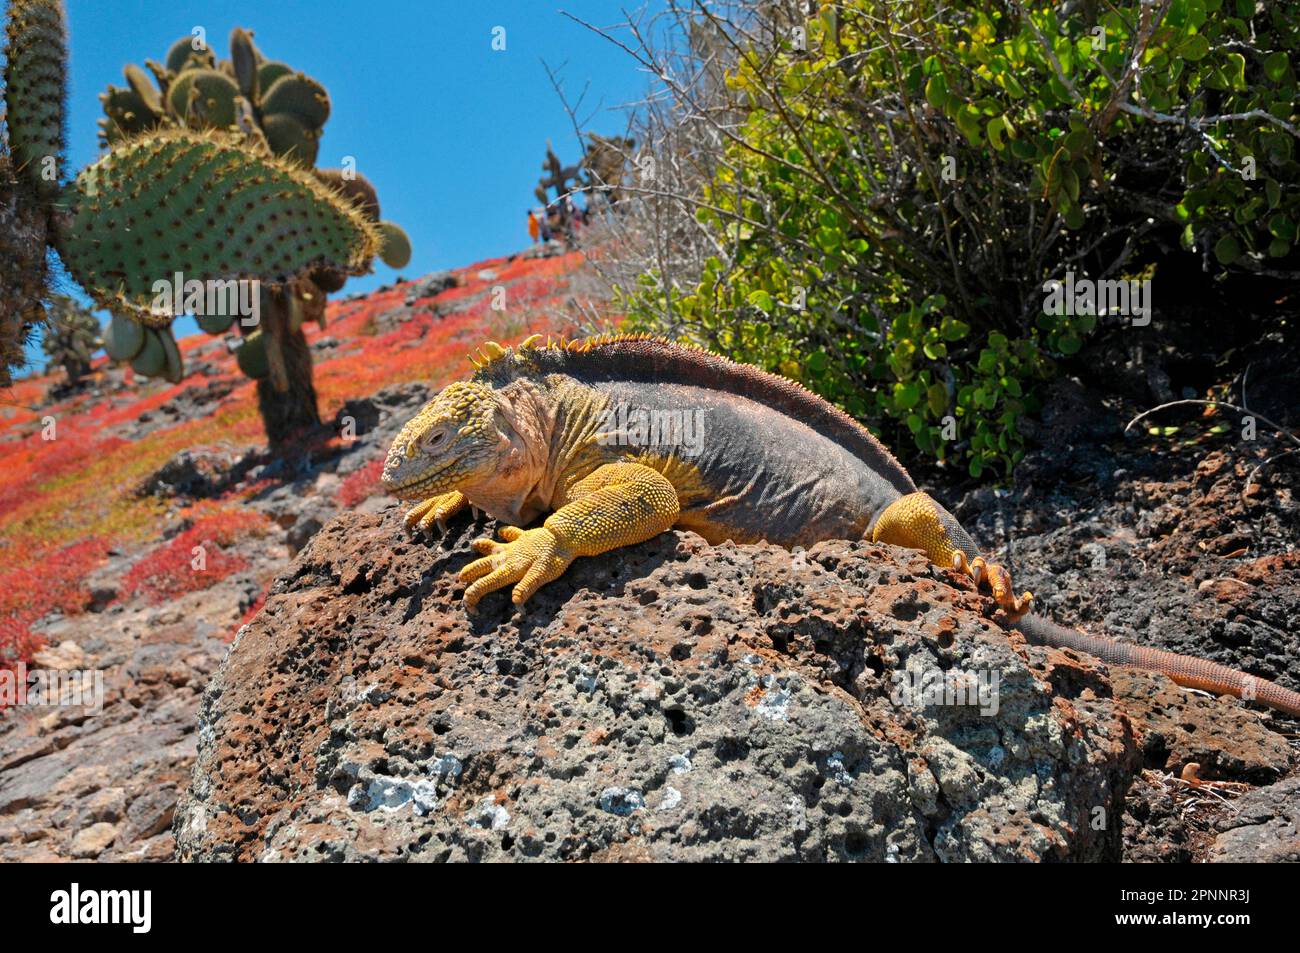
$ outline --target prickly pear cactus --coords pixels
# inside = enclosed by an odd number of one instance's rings
[[[179,126],[196,129],[223,129],[235,132],[284,159],[313,169],[318,157],[320,140],[332,109],[328,92],[320,82],[284,63],[266,59],[256,45],[251,32],[237,27],[230,36],[230,60],[218,60],[209,48],[195,48],[196,39],[187,35],[173,44],[163,64],[147,61],[153,81],[136,65],[126,67],[127,87],[111,87],[100,97],[106,116],[100,120],[100,138],[105,145],[113,145],[144,131]],[[329,184],[362,201],[374,224],[380,224],[373,187],[355,172],[326,179],[325,170],[317,170]],[[402,260],[401,248],[409,248],[409,240],[397,225],[384,222],[383,233],[392,239],[379,249],[385,263]]]
[[[187,280],[259,280],[280,286],[323,266],[356,275],[364,272],[383,244],[376,228],[365,216],[310,174],[272,156],[250,154],[239,139],[228,134],[168,128],[124,142],[80,173],[64,194],[69,212],[54,241],[70,272],[102,306],[152,326],[167,326],[174,316],[160,305],[155,283],[179,273]]]
[[[6,49],[5,94],[9,138],[13,164],[44,198],[52,197],[59,189],[59,168],[65,143],[64,118],[66,92],[66,17],[62,0],[10,0],[6,30]]]
[[[66,29],[62,2],[50,0],[14,0],[6,8],[3,87],[5,123],[0,123],[0,388],[11,384],[11,369],[24,365],[24,347],[33,327],[43,319],[47,286],[46,245],[49,228],[50,197],[57,193],[61,171],[65,95]]]
[[[106,117],[100,121],[101,142],[118,148],[138,134],[183,129],[224,131],[233,141],[240,136],[253,154],[274,154],[281,170],[290,165],[315,178],[335,202],[362,216],[372,227],[368,253],[393,267],[404,267],[410,256],[410,240],[398,225],[380,220],[379,199],[371,182],[354,171],[315,169],[322,133],[332,109],[328,92],[320,82],[285,63],[267,59],[255,44],[252,32],[237,27],[230,35],[230,59],[221,61],[192,37],[182,37],[170,49],[163,63],[146,62],[153,81],[137,66],[126,68],[127,87],[111,87],[101,97]],[[284,227],[256,233],[257,251],[228,240],[225,210],[219,210],[194,231],[186,254],[207,256],[220,251],[232,267],[236,251],[263,259],[247,270],[271,281],[264,270],[273,262],[277,279],[296,278],[293,293],[274,309],[286,311],[285,333],[299,336],[303,313],[324,325],[324,295],[342,289],[349,274],[359,273],[354,262],[339,263],[337,242],[306,273],[301,267],[301,235],[286,236]],[[271,370],[281,364],[272,329],[253,334],[241,329],[246,336],[237,350],[240,368],[259,381],[280,381]],[[114,249],[104,249],[96,262],[97,278],[118,279],[118,272],[131,271],[132,255],[113,255]],[[216,314],[199,317],[199,328],[215,336],[230,332],[233,322]],[[138,304],[127,312],[138,320],[158,327],[161,323],[138,309],[141,289],[113,288]],[[169,249],[171,234],[143,241],[150,254],[157,245],[174,255],[182,251]],[[134,351],[118,360],[135,360],[149,339],[127,335]],[[286,251],[275,246],[285,240],[294,253],[292,274],[283,259]],[[95,238],[108,238],[108,229]],[[89,244],[80,251],[91,254]],[[239,234],[248,232],[246,221]]]
[[[259,407],[273,445],[319,423],[303,322],[324,322],[325,295],[381,257],[391,264],[409,257],[409,241],[399,227],[379,219],[378,200],[370,183],[352,173],[336,181],[314,169],[320,138],[332,106],[322,84],[282,63],[265,59],[245,29],[231,33],[231,60],[219,60],[197,34],[175,42],[163,60],[125,68],[126,85],[105,91],[100,134],[108,153],[68,182],[63,170],[66,25],[62,0],[9,0],[6,6],[5,92],[8,135],[0,128],[0,385],[8,384],[10,367],[20,365],[29,328],[45,314],[47,245],[52,247],[95,302],[115,314],[103,344],[113,360],[128,361],[140,373],[179,381],[184,369],[172,330],[175,275],[187,283],[259,281],[262,324],[240,363],[258,378]],[[203,315],[201,325],[208,333],[223,334],[232,328],[231,316]]]
[[[48,307],[48,315],[42,345],[47,360],[46,373],[60,367],[65,370],[69,383],[76,385],[90,371],[92,354],[102,346],[99,322],[91,312],[74,300],[62,295],[51,295]]]

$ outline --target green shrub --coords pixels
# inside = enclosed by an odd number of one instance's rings
[[[1300,7],[1233,0],[1172,0],[1166,3],[1071,4],[980,2],[890,4],[845,0],[804,21],[776,21],[761,40],[742,47],[727,83],[743,122],[726,143],[711,184],[697,200],[698,218],[723,250],[684,285],[666,288],[653,270],[618,295],[632,328],[682,336],[799,380],[861,418],[881,421],[896,449],[906,452],[906,435],[925,457],[963,459],[973,477],[992,466],[1006,474],[1024,452],[1019,419],[1035,410],[1036,386],[1079,349],[1100,323],[1127,317],[1045,314],[1045,283],[1073,272],[1089,279],[1150,276],[1160,247],[1182,247],[1216,269],[1294,274],[1300,206],[1295,68]]]

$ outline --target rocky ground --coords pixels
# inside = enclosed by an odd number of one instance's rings
[[[1196,407],[1170,409],[1153,420],[1177,431],[1150,438],[1141,423],[1124,433],[1137,410],[1202,391],[1177,386],[1191,360],[1169,361],[1170,373],[1150,371],[1160,363],[1112,353],[1100,344],[1089,357],[1110,384],[1105,391],[1066,377],[1052,386],[1034,436],[1036,445],[1017,470],[1015,489],[1004,491],[938,485],[964,526],[1007,559],[1019,584],[1043,596],[1039,604],[1058,621],[1139,643],[1205,657],[1300,690],[1300,470],[1280,440],[1263,424],[1245,440],[1242,415]],[[1125,859],[1139,861],[1296,859],[1300,851],[1291,796],[1297,780],[1300,722],[1260,710],[1252,736],[1207,740],[1204,724],[1188,716],[1187,691],[1126,694],[1129,712],[1161,723],[1143,737],[1144,770],[1130,790],[1125,821]],[[1254,346],[1229,398],[1297,432],[1300,426],[1295,353],[1272,341]],[[1143,387],[1124,384],[1142,366],[1157,384]],[[1111,674],[1118,693],[1130,676]],[[1225,347],[1222,341],[1201,343],[1202,349]]]
[[[381,456],[397,427],[430,391],[409,383],[349,403],[358,436],[349,445],[276,463],[254,446],[199,446],[179,453],[138,489],[173,504],[255,487],[246,504],[266,517],[268,529],[237,544],[246,566],[213,586],[159,607],[120,597],[121,580],[142,554],[117,550],[94,574],[89,612],[41,619],[44,667],[104,669],[107,693],[102,714],[10,710],[0,716],[0,860],[162,860],[184,858],[591,858],[1296,860],[1300,855],[1296,720],[1024,644],[989,625],[987,602],[911,554],[858,544],[824,543],[799,560],[771,547],[708,547],[691,534],[671,534],[609,559],[583,560],[516,619],[497,597],[466,619],[449,574],[462,563],[472,526],[462,518],[443,545],[402,535],[397,506],[375,496],[343,512],[338,486]],[[1182,416],[1184,439],[1121,436],[1133,407],[1150,406],[1161,394],[1117,401],[1066,377],[1049,394],[1032,449],[1009,492],[967,487],[941,473],[920,475],[1059,622],[1203,656],[1300,688],[1300,477],[1292,457],[1257,467],[1280,447],[1268,439],[1201,438],[1208,424]],[[967,669],[999,673],[1000,711],[988,718],[968,706],[899,707],[888,699],[893,672]],[[225,385],[197,376],[181,397],[129,425],[141,432],[213,410]],[[1294,375],[1255,373],[1250,405],[1294,428]],[[221,666],[240,621],[273,579],[272,595]]]
[[[1106,671],[1089,659],[1027,645],[989,622],[987,601],[911,552],[860,543],[827,542],[798,557],[770,545],[710,547],[691,533],[670,533],[611,560],[582,560],[519,615],[498,595],[470,617],[459,603],[454,571],[471,558],[467,541],[491,527],[457,520],[445,540],[406,539],[396,504],[375,515],[344,515],[319,534],[275,585],[264,611],[244,630],[204,699],[194,782],[174,822],[181,858],[197,860],[490,860],[545,859],[813,860],[1276,859],[1296,853],[1293,780],[1254,790],[1229,778],[1271,782],[1290,771],[1296,753],[1262,716],[1234,702],[1188,693],[1159,675]],[[997,707],[899,696],[897,673],[994,673]]]
[[[129,575],[160,544],[157,538],[109,549],[108,558],[83,581],[89,593],[83,613],[45,613],[30,628],[47,643],[32,666],[64,670],[99,669],[104,673],[104,711],[91,715],[80,709],[0,708],[0,860],[169,860],[175,851],[170,826],[177,798],[188,782],[195,753],[198,702],[246,614],[255,609],[272,580],[316,533],[346,506],[362,511],[383,501],[373,497],[379,465],[397,429],[431,394],[425,383],[401,383],[344,401],[316,439],[277,459],[259,443],[218,442],[187,447],[132,485],[90,486],[100,500],[123,496],[152,503],[163,543],[188,529],[187,508],[206,501],[237,506],[264,517],[264,528],[241,536],[224,550],[241,568],[202,589],[160,603],[123,590]],[[550,246],[397,285],[365,297],[333,301],[327,330],[308,329],[318,378],[355,373],[355,353],[364,347],[377,363],[373,376],[397,375],[412,352],[451,350],[456,362],[435,370],[448,376],[470,366],[462,355],[486,338],[561,327],[550,322],[576,257]],[[143,447],[251,399],[251,385],[237,371],[222,339],[199,336],[182,342],[188,374],[179,387],[134,378],[123,368],[102,365],[82,388],[68,388],[59,377],[25,383],[22,393],[38,395],[39,405],[19,417],[0,404],[0,449],[37,441],[42,415],[112,418],[93,432]],[[507,288],[508,307],[498,313],[486,307],[495,288]],[[36,466],[23,493],[49,479]],[[12,543],[0,535],[0,555]]]
[[[34,660],[42,668],[104,670],[105,698],[103,713],[87,717],[81,709],[11,710],[0,716],[0,860],[170,860],[175,846],[170,828],[177,795],[187,785],[195,752],[197,706],[203,690],[225,654],[242,617],[284,565],[340,508],[336,497],[340,480],[382,454],[405,418],[427,399],[428,387],[416,384],[387,389],[346,409],[362,422],[355,442],[338,455],[302,462],[293,470],[262,460],[257,448],[211,447],[182,451],[140,489],[182,499],[222,492],[243,481],[264,485],[248,505],[269,519],[269,531],[240,541],[237,548],[247,567],[213,585],[158,607],[139,599],[119,600],[118,585],[140,552],[117,552],[92,576],[96,599],[88,613],[45,619],[38,630],[50,643]]]
[[[445,543],[404,539],[399,506],[375,515],[345,515],[318,534],[274,588],[262,613],[243,631],[204,699],[195,780],[174,821],[181,858],[198,860],[1019,860],[1119,858],[1122,791],[1140,756],[1135,732],[1092,663],[1025,647],[981,617],[982,599],[956,589],[918,554],[860,543],[828,542],[797,558],[776,546],[709,546],[691,533],[670,533],[610,560],[585,560],[535,598],[521,616],[499,595],[470,618],[459,601],[454,571],[473,557],[467,545],[477,529],[459,521]],[[959,705],[890,696],[895,672],[985,674],[996,691]]]

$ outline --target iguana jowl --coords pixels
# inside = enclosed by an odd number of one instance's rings
[[[516,605],[562,574],[573,560],[644,541],[674,526],[692,530],[711,542],[765,540],[789,547],[835,538],[867,539],[921,550],[936,564],[969,573],[978,584],[987,581],[997,603],[1031,641],[1081,651],[1111,663],[1163,672],[1181,685],[1252,699],[1300,716],[1300,693],[1209,661],[1086,635],[1027,613],[1033,596],[1014,594],[1007,570],[986,560],[954,517],[916,486],[904,468],[868,431],[837,408],[790,381],[700,350],[646,337],[618,335],[538,347],[534,337],[512,350],[490,343],[473,379],[451,384],[404,426],[389,452],[382,479],[394,495],[419,502],[407,515],[407,525],[427,529],[472,503],[506,525],[500,542],[481,538],[472,544],[481,557],[461,569],[465,603],[472,608],[486,593],[512,585]],[[688,448],[680,439],[648,445],[620,429],[629,420],[644,422],[646,410],[661,420],[701,425],[703,437]],[[549,512],[541,526],[522,528]]]

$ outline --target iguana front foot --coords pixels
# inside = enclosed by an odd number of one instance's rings
[[[410,509],[405,516],[405,524],[408,530],[417,530],[428,531],[435,524],[445,533],[447,519],[464,508],[468,502],[464,494],[458,491],[454,491],[428,498]]]
[[[483,557],[461,568],[459,580],[470,584],[462,597],[466,606],[472,608],[488,593],[516,582],[511,598],[515,605],[521,605],[543,585],[560,577],[576,556],[553,530],[545,526],[527,530],[507,525],[499,531],[504,542],[497,542],[489,538],[479,538],[471,544]]]
[[[1030,610],[1034,597],[1031,592],[1026,591],[1019,597],[1015,596],[1010,574],[1002,565],[989,563],[980,555],[969,561],[964,552],[958,551],[953,554],[953,569],[970,576],[978,589],[986,577],[994,599],[1012,621],[1016,621]]]
[[[460,572],[461,581],[469,583],[463,601],[471,608],[487,593],[516,582],[512,597],[516,606],[521,605],[543,585],[558,578],[577,557],[598,555],[649,539],[675,524],[681,510],[674,486],[661,474],[637,462],[621,461],[601,466],[568,489],[568,502],[550,515],[542,527],[526,530],[511,526],[501,529],[502,544],[486,538],[474,541],[474,549],[485,557],[466,565]]]

